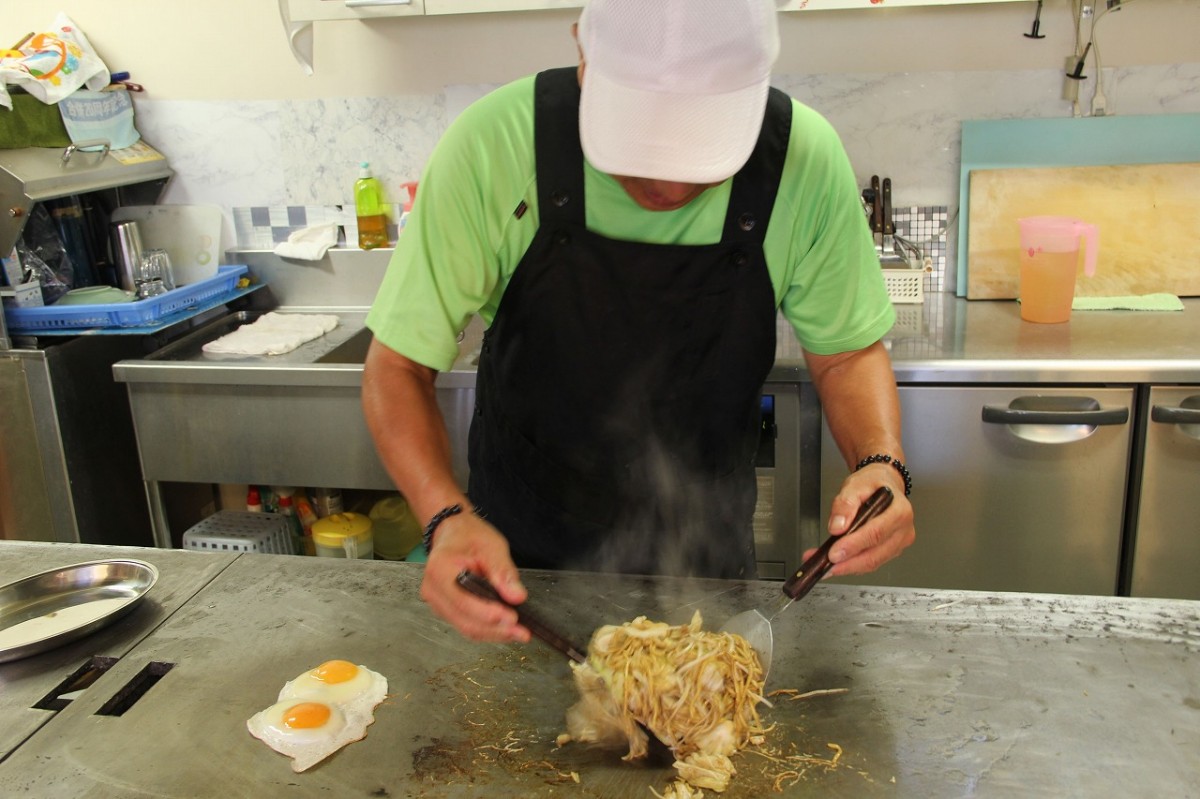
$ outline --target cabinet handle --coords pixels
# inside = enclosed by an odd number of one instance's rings
[[[345,0],[345,6],[348,8],[370,7],[403,5],[411,5],[413,0]]]
[[[1002,424],[1075,425],[1122,425],[1129,422],[1129,409],[1124,407],[1106,409],[1098,408],[1083,410],[1028,409],[989,405],[984,405],[982,411],[982,420],[987,423]]]
[[[1153,422],[1172,424],[1200,424],[1200,408],[1175,407],[1155,405],[1151,410],[1151,418]]]

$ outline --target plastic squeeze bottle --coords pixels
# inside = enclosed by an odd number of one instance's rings
[[[360,167],[360,174],[354,185],[355,208],[357,220],[359,248],[366,250],[389,246],[386,209],[383,202],[382,189],[378,179],[372,176],[368,162],[361,162]]]

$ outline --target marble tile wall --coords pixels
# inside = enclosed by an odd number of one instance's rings
[[[262,102],[221,102],[136,100],[136,124],[145,139],[167,155],[176,174],[161,198],[164,203],[214,203],[227,210],[224,246],[265,246],[268,241],[247,215],[269,213],[267,209],[322,208],[332,215],[349,200],[359,161],[370,160],[374,173],[390,188],[416,179],[442,131],[460,110],[493,87],[489,85],[455,85],[433,95]],[[962,120],[1069,116],[1072,107],[1061,99],[1062,74],[1056,70],[972,72],[904,72],[873,74],[778,75],[774,84],[824,114],[841,135],[862,186],[872,174],[891,177],[896,208],[945,206],[945,224],[917,234],[916,242],[939,254],[940,263],[954,262],[959,162],[959,134]],[[1109,114],[1200,113],[1200,66],[1199,62],[1176,65],[1119,68],[1103,70]],[[940,276],[927,290],[953,290],[953,274]]]

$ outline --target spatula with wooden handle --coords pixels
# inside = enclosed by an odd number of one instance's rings
[[[488,580],[465,569],[457,576],[458,583],[467,591],[481,598],[511,607],[517,612],[519,622],[528,629],[532,635],[577,663],[585,663],[587,659],[585,652],[547,625],[524,605],[512,605],[502,598]],[[646,735],[648,740],[648,749],[647,756],[650,763],[656,765],[664,765],[672,763],[675,759],[673,751],[644,724],[638,720],[638,725]]]
[[[733,633],[746,639],[759,658],[763,670],[764,680],[770,668],[773,652],[773,636],[772,621],[793,602],[806,596],[833,566],[828,553],[837,539],[854,532],[885,510],[892,502],[894,495],[888,487],[882,486],[862,504],[848,529],[842,535],[831,535],[800,567],[782,586],[783,595],[765,612],[758,608],[740,613],[730,619],[720,628],[720,632]]]

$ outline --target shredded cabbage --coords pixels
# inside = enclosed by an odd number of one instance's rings
[[[763,672],[754,651],[741,636],[703,631],[701,615],[697,611],[689,624],[674,626],[640,617],[620,626],[603,626],[595,632],[589,645],[587,663],[574,665],[574,680],[582,698],[567,711],[567,733],[559,736],[559,745],[568,741],[593,742],[611,747],[628,746],[626,760],[640,759],[647,754],[647,738],[639,723],[672,749],[680,780],[694,787],[723,792],[735,770],[729,756],[752,743],[761,743],[764,732],[756,707],[763,699]],[[679,796],[690,796],[685,785],[670,788]]]

